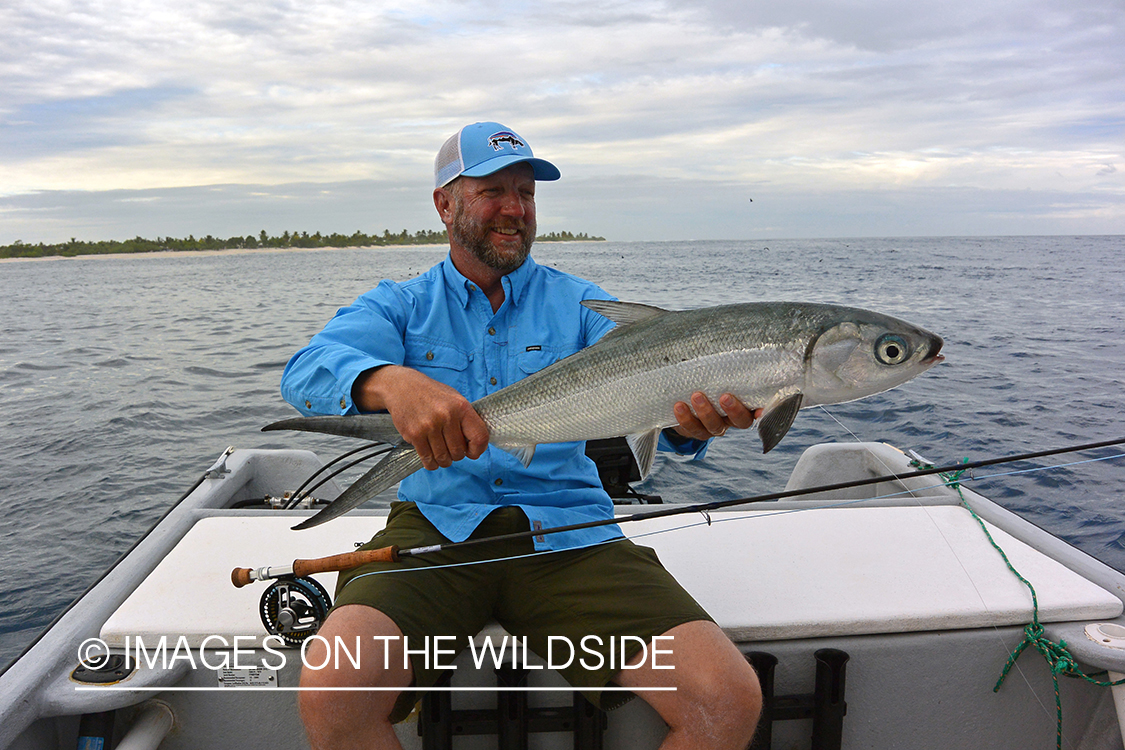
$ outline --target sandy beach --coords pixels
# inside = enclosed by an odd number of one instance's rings
[[[193,257],[223,255],[256,254],[301,252],[309,253],[322,252],[343,249],[362,249],[373,250],[410,248],[427,249],[445,246],[436,244],[403,244],[399,245],[383,245],[361,246],[347,248],[329,247],[305,248],[294,247],[282,248],[236,248],[216,250],[157,251],[153,252],[87,254],[71,256],[51,256],[20,258],[0,258],[0,263],[18,262],[65,261],[83,259],[109,260],[123,258],[151,258],[192,256]]]

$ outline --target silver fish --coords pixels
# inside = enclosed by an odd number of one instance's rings
[[[821,304],[774,302],[736,304],[678,312],[634,303],[588,300],[581,304],[618,323],[601,341],[472,404],[490,429],[490,443],[513,453],[528,466],[539,443],[578,441],[626,436],[644,477],[651,469],[661,429],[677,424],[672,406],[700,390],[716,404],[721,393],[732,393],[752,409],[764,409],[757,428],[766,453],[785,436],[801,408],[862,398],[898,386],[943,360],[941,337],[895,318],[861,309]],[[402,440],[387,414],[294,418],[271,424],[265,430],[295,429],[376,440],[394,445],[393,451],[326,508],[293,528],[309,528],[341,515],[421,468],[421,462],[413,448]]]

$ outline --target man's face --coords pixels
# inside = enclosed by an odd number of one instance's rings
[[[535,182],[532,168],[526,164],[517,164],[481,178],[461,177],[446,190],[452,195],[453,209],[452,221],[448,225],[451,242],[458,244],[491,269],[507,274],[519,267],[528,256],[536,233],[535,206],[534,198]]]

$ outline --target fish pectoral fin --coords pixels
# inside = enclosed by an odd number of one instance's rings
[[[778,444],[787,433],[792,425],[803,402],[804,397],[802,393],[798,392],[787,397],[767,411],[759,421],[758,430],[763,446],[763,453],[767,453]]]
[[[636,460],[643,480],[650,472],[656,455],[661,428],[659,427],[647,432],[632,434],[625,438]]]
[[[528,467],[532,460],[536,449],[536,445],[529,445],[506,447],[501,447],[502,450],[509,453],[519,460],[524,467]]]
[[[669,311],[653,306],[637,303],[632,303],[608,300],[588,299],[581,301],[582,305],[615,322],[619,328],[643,320],[665,314]]]

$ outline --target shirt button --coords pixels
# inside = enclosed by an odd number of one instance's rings
[[[495,486],[500,486],[504,483],[503,482],[502,478],[497,478],[494,482]]]
[[[312,407],[311,401],[307,400],[305,401],[305,405],[307,409],[311,409]]]
[[[347,407],[345,398],[342,397],[340,401],[340,408],[342,409],[346,409]]]
[[[491,335],[495,335],[496,334],[496,330],[494,327],[490,327],[487,332]]]
[[[432,361],[434,358],[434,354],[432,351],[428,351],[425,356],[425,357],[427,361]]]
[[[490,384],[492,385],[496,385],[498,381],[497,380],[495,377],[491,377],[493,378],[490,378]]]

